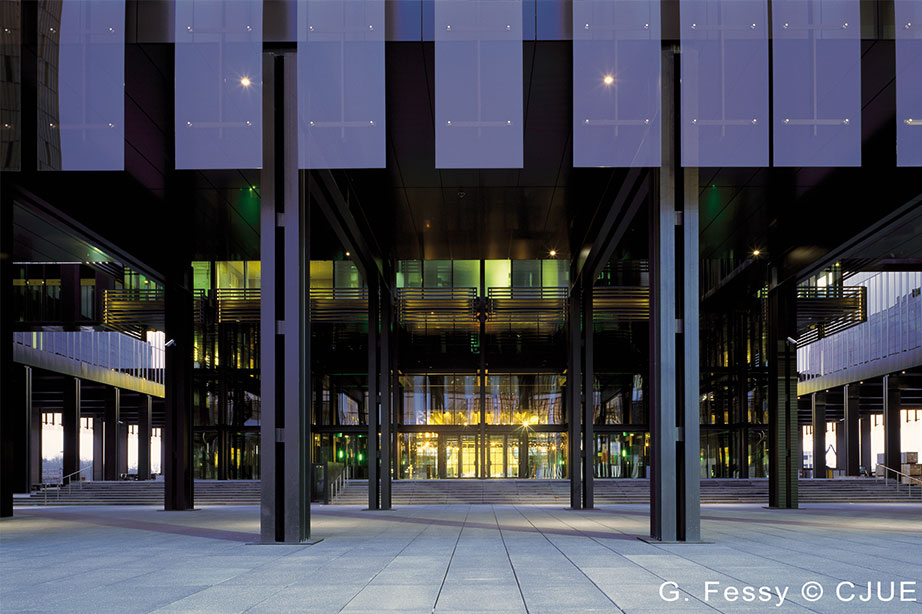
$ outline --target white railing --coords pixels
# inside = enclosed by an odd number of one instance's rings
[[[868,288],[868,321],[811,343],[797,350],[798,371],[802,381],[824,376],[907,352],[914,351],[922,347],[922,294],[919,289],[922,284],[922,272],[880,272],[872,274],[858,274],[847,280],[850,285],[864,286]]]
[[[907,486],[907,493],[908,497],[912,497],[913,490],[913,486],[917,486],[920,497],[922,500],[922,477],[910,475],[885,466],[879,463],[876,468],[885,470],[883,478],[885,483],[889,483],[890,473],[894,474],[894,479],[897,491],[900,492],[902,484]]]
[[[69,359],[100,367],[161,384],[164,384],[164,349],[162,345],[140,340],[118,332],[98,331],[79,332],[75,331],[51,332],[45,331],[37,332],[14,332],[14,344],[49,353]]]

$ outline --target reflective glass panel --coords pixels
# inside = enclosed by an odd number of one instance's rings
[[[19,170],[21,157],[21,44],[20,21],[21,2],[17,0],[10,0],[0,4],[0,170]]]
[[[382,168],[386,165],[385,92],[384,0],[300,0],[298,6],[298,54],[299,168]]]
[[[774,164],[778,166],[861,166],[860,32],[859,0],[775,0],[772,5],[773,31],[773,112]]]
[[[39,37],[46,42],[43,58],[46,70],[40,73],[39,81],[56,91],[57,108],[44,107],[39,115],[38,165],[41,170],[124,170],[124,125],[125,5],[123,1],[101,0],[74,0],[59,4],[60,22],[55,24],[52,6],[40,7]],[[39,105],[55,104],[46,98]]]
[[[435,0],[435,106],[436,168],[521,168],[523,164],[523,114],[522,7],[521,0]]]
[[[501,425],[518,425],[526,427],[536,425],[559,424],[564,423],[563,412],[561,378],[555,374],[503,374],[501,375],[488,375],[486,383],[486,393],[485,420],[486,424]]]
[[[769,140],[768,17],[766,0],[684,0],[681,9],[681,109],[682,165],[687,166],[768,166]]]
[[[896,83],[897,105],[897,166],[922,166],[922,77],[922,0],[895,0],[896,30]]]
[[[660,125],[661,81],[660,0],[573,0],[573,141],[574,166],[657,167],[661,165],[661,129]]]
[[[246,0],[176,0],[175,15],[175,124],[176,168],[181,169],[211,169],[260,168],[262,164],[262,2]]]

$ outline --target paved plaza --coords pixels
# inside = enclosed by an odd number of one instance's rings
[[[347,506],[313,508],[313,535],[323,540],[310,546],[252,545],[258,535],[259,507],[210,507],[188,512],[164,512],[152,507],[54,507],[17,510],[15,518],[0,521],[0,611],[7,613],[267,613],[504,613],[559,614],[597,612],[655,613],[664,612],[922,612],[922,504],[810,505],[795,511],[768,510],[751,504],[702,507],[703,544],[651,544],[637,538],[648,534],[648,508],[636,505],[611,506],[591,511],[573,511],[557,506],[489,505],[406,506],[390,511],[370,512]]]

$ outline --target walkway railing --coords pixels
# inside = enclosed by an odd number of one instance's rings
[[[907,496],[912,498],[913,486],[918,486],[919,497],[922,501],[922,477],[914,476],[904,473],[880,464],[878,464],[878,468],[882,468],[884,472],[883,480],[889,484],[890,474],[894,474],[895,485],[898,493],[901,489],[902,484],[907,486]],[[901,478],[906,478],[904,483]]]

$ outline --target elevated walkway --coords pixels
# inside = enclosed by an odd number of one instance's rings
[[[392,501],[393,505],[469,503],[500,504],[569,504],[569,482],[565,480],[405,480],[392,482]],[[917,490],[911,500],[907,495],[905,487],[898,492],[892,481],[888,484],[874,478],[852,479],[820,479],[799,481],[800,501],[804,503],[845,502],[891,502],[922,501]],[[702,502],[707,504],[728,503],[745,503],[768,504],[768,479],[707,479],[701,481]],[[596,479],[595,484],[595,504],[638,504],[649,503],[649,479]],[[343,490],[334,500],[333,504],[367,505],[367,480],[349,480]]]

